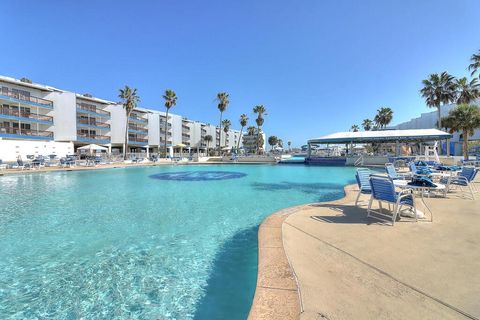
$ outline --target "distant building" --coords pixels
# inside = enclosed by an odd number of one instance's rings
[[[21,156],[25,154],[45,155],[45,149],[64,157],[66,152],[73,153],[80,146],[93,143],[109,147],[112,152],[122,152],[125,138],[125,130],[129,130],[127,152],[145,152],[147,147],[151,153],[161,151],[166,141],[167,148],[182,144],[193,153],[206,151],[205,135],[211,135],[213,139],[209,148],[213,148],[218,144],[219,132],[216,126],[192,120],[170,113],[167,121],[166,112],[138,107],[131,114],[128,120],[128,128],[126,129],[126,114],[121,104],[94,97],[89,94],[79,94],[48,86],[3,76],[0,76],[0,159],[10,161],[13,155],[4,150],[17,150],[16,154]],[[226,133],[222,131],[221,147],[236,147],[240,136],[240,131],[231,129]],[[50,144],[32,143],[36,142],[51,142]]]
[[[435,111],[420,114],[420,117],[414,118],[406,122],[401,123],[392,127],[392,129],[428,129],[437,127],[438,115],[436,109],[431,109]],[[461,133],[455,132],[451,140],[450,151],[451,155],[455,155],[458,156],[462,155],[462,149],[463,137]],[[456,104],[449,104],[441,107],[441,116],[444,117],[448,116],[450,110],[454,109],[456,106]],[[474,131],[474,135],[468,137],[469,141],[480,141],[480,130],[478,129]],[[443,152],[446,152],[446,148],[442,147]],[[475,103],[480,105],[480,100]],[[441,129],[445,131],[445,128]]]
[[[257,135],[258,130],[256,128],[252,135],[247,132],[242,136],[243,147],[246,153],[255,153],[257,149],[257,141],[259,137],[258,133]],[[266,150],[266,137],[265,133],[261,130],[260,131],[260,146],[261,152]]]

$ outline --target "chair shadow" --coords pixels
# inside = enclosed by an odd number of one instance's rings
[[[344,224],[362,224],[369,225],[373,224],[378,225],[388,225],[388,223],[374,218],[371,216],[367,218],[367,210],[366,208],[353,205],[343,204],[311,204],[312,207],[325,208],[338,212],[338,215],[316,215],[309,217],[312,219],[319,222],[329,223]]]

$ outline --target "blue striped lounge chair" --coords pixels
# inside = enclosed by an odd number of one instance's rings
[[[469,167],[465,166],[459,174],[448,179],[447,186],[447,191],[453,186],[459,186],[463,193],[467,190],[464,189],[467,187],[472,199],[476,199],[474,194],[478,192],[475,185],[474,181],[479,170],[474,167]]]
[[[371,189],[369,180],[370,178],[371,173],[372,173],[370,169],[362,168],[357,169],[357,170],[355,175],[358,187],[359,187],[359,191],[355,202],[355,206],[357,206],[359,201],[360,196],[363,194],[371,194]]]
[[[367,217],[371,217],[382,221],[391,220],[393,226],[402,207],[403,206],[407,206],[412,208],[415,214],[415,220],[418,220],[414,197],[411,191],[406,189],[399,192],[396,191],[393,181],[391,178],[385,176],[371,175],[370,178],[371,192],[371,196],[368,207],[367,213]],[[389,214],[383,211],[382,203],[388,203],[390,209],[390,204],[393,204],[393,211]],[[379,211],[372,209],[372,205],[375,200],[378,201],[380,207]],[[371,213],[375,213],[375,215],[371,215]]]
[[[406,179],[411,177],[411,175],[410,173],[402,174],[398,173],[395,168],[393,163],[386,163],[385,165],[385,169],[389,177],[394,180],[401,180]]]

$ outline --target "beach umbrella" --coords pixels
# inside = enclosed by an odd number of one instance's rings
[[[106,151],[109,149],[105,147],[104,147],[94,144],[90,144],[82,147],[80,147],[77,149],[83,150],[87,150],[91,152],[94,151]]]

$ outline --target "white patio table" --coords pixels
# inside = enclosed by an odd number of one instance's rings
[[[419,191],[420,195],[421,195],[420,198],[423,205],[430,214],[431,219],[429,220],[433,223],[433,213],[429,207],[426,203],[424,199],[424,193],[428,193],[429,196],[431,191],[442,191],[445,197],[446,186],[443,184],[435,183],[436,187],[430,187],[413,185],[409,185],[407,180],[395,180],[393,181],[395,186],[401,189],[409,189],[415,191]],[[423,214],[418,214],[418,209],[416,218],[416,220],[418,216],[424,216],[424,214],[425,213],[419,212]],[[415,193],[414,194],[414,198],[416,198]]]

